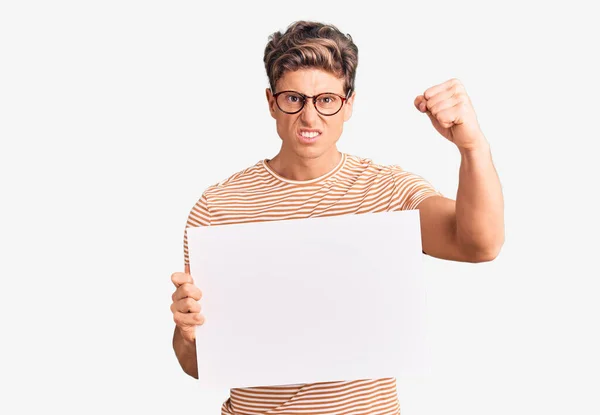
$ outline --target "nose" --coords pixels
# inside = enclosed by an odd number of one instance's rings
[[[305,121],[307,125],[314,125],[314,120],[315,122],[319,115],[315,107],[312,99],[307,99],[305,103],[304,107],[300,113],[300,117]]]

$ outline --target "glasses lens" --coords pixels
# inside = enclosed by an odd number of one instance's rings
[[[304,100],[300,94],[293,92],[284,92],[277,96],[277,103],[279,107],[282,111],[291,113],[299,111],[302,108]]]
[[[317,96],[316,101],[316,105],[318,110],[323,114],[328,115],[333,114],[340,110],[343,103],[343,100],[338,96],[334,94],[329,94],[325,93],[327,94],[322,94]]]

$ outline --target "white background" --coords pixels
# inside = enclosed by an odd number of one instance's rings
[[[402,415],[449,414],[599,414],[600,360],[597,248],[598,222],[596,155],[599,136],[597,125],[599,102],[597,40],[600,36],[594,12],[581,1],[558,6],[553,2],[410,2],[403,5],[379,2],[285,2],[208,5],[197,2],[120,1],[54,2],[2,1],[0,8],[0,87],[1,267],[0,272],[2,413],[178,413],[217,414],[228,390],[203,390],[179,368],[172,349],[171,272],[183,270],[183,229],[190,209],[207,186],[278,152],[280,143],[263,94],[268,83],[261,58],[270,33],[302,18],[331,22],[353,37],[359,48],[355,111],[339,143],[340,150],[387,164],[398,164],[427,178],[448,197],[456,196],[459,154],[413,106],[413,99],[427,88],[455,77],[462,81],[472,99],[502,181],[506,205],[506,244],[495,262],[473,265],[425,259],[433,363],[432,377],[398,381]],[[241,105],[235,109],[227,106],[232,94]]]

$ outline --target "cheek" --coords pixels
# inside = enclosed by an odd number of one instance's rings
[[[298,116],[292,116],[288,115],[288,116],[284,118],[280,121],[280,125],[282,130],[287,132],[287,134],[291,135],[295,134],[296,129],[297,130],[298,126],[303,124],[300,120]]]
[[[338,136],[342,133],[344,121],[343,123],[343,116],[339,118],[336,114],[335,119],[329,120],[331,121],[326,124],[327,126],[327,130],[329,134],[334,136],[334,138],[338,138]]]
[[[277,132],[282,139],[289,137],[293,132],[294,128],[293,117],[277,117],[276,122]]]

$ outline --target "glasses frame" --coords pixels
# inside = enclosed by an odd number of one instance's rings
[[[305,106],[308,99],[312,99],[313,105],[316,111],[320,114],[324,116],[332,116],[338,113],[342,109],[346,102],[350,97],[352,93],[352,89],[349,89],[345,97],[336,93],[329,92],[325,92],[318,94],[314,96],[308,96],[297,91],[291,90],[286,90],[273,94],[277,107],[283,112],[291,115],[296,114],[302,111]],[[287,92],[291,92],[295,93],[299,95],[303,98],[302,105],[297,111],[291,112],[286,111],[281,108],[278,102],[277,97],[281,94]],[[331,114],[325,114],[320,111],[319,110],[316,105],[317,98],[322,95],[334,95],[339,97],[342,101],[340,108],[335,112]]]

